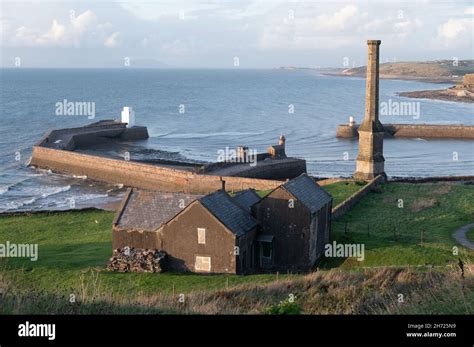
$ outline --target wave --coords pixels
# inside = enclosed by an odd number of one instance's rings
[[[71,187],[70,185],[67,186],[50,188],[50,190],[41,194],[41,198],[45,198],[56,194],[68,191],[72,188]]]
[[[64,192],[65,192],[71,189],[71,186],[57,187],[46,187],[42,186],[37,188],[26,188],[20,192],[22,196],[18,196],[16,200],[14,194],[10,199],[11,200],[4,203],[0,203],[0,211],[5,211],[16,210],[24,206],[33,204],[40,199],[44,199],[50,196]]]
[[[0,204],[0,211],[2,212],[7,211],[16,210],[24,206],[29,205],[33,203],[38,199],[34,197],[28,199],[17,201],[10,201],[3,204]]]
[[[85,175],[72,175],[72,177],[85,180],[85,179],[89,178]]]
[[[91,194],[82,194],[75,196],[74,197],[74,198],[76,202],[79,201],[91,200],[96,199],[109,197],[109,195],[107,194],[93,193],[89,193]]]
[[[5,193],[10,189],[11,185],[6,185],[8,186],[1,186],[0,189],[0,195],[4,194]]]
[[[24,180],[17,181],[10,184],[4,185],[5,186],[0,186],[0,195],[2,195],[6,193],[12,189],[10,188],[12,188],[24,182],[29,179],[22,179]]]
[[[74,194],[71,196],[64,196],[59,199],[49,200],[47,198],[53,195],[65,192],[70,190],[72,186],[65,186],[63,187],[48,187],[47,191],[44,192],[44,187],[36,189],[29,189],[29,194],[33,193],[32,195],[19,199],[7,201],[3,203],[0,202],[0,212],[5,212],[19,210],[26,206],[31,205],[40,201],[45,200],[39,206],[31,207],[32,210],[41,210],[46,206],[50,208],[54,207],[59,208],[64,207],[68,207],[72,197],[76,203],[79,203],[91,200],[107,198],[109,195],[105,193]],[[43,191],[40,195],[34,193],[38,193],[39,191]]]

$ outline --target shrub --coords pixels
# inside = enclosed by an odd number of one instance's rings
[[[299,304],[294,301],[291,301],[288,299],[279,302],[281,303],[274,305],[273,305],[265,310],[264,313],[274,315],[296,315],[301,314],[301,308]]]

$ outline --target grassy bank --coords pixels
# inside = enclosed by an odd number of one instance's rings
[[[40,313],[65,314],[219,314],[474,314],[474,269],[471,265],[465,267],[465,278],[463,279],[458,268],[453,267],[440,271],[421,271],[394,268],[370,269],[363,272],[349,272],[336,269],[327,271],[319,271],[307,275],[290,278],[281,278],[270,283],[247,283],[228,289],[215,289],[197,290],[183,295],[155,291],[151,293],[134,293],[129,287],[127,282],[111,291],[102,288],[98,273],[93,271],[83,274],[90,277],[77,291],[73,301],[71,295],[58,292],[33,290],[21,291],[5,281],[0,281],[0,287],[4,292],[0,314],[36,314]]]
[[[331,267],[355,268],[379,266],[442,266],[457,263],[460,258],[467,262],[472,262],[474,258],[474,253],[458,245],[451,235],[459,227],[473,222],[474,212],[474,186],[448,183],[417,184],[391,183],[381,187],[378,193],[372,192],[350,211],[332,224],[332,239],[341,243],[356,243],[365,245],[365,261],[358,261],[353,258],[347,259],[333,259],[324,261],[321,266],[326,268]]]
[[[111,225],[114,213],[102,211],[86,211],[55,213],[42,213],[25,216],[0,216],[0,242],[39,244],[39,258],[35,262],[22,258],[4,258],[0,260],[0,289],[3,313],[56,312],[90,313],[95,312],[135,313],[180,312],[224,313],[241,312],[279,312],[281,301],[292,293],[298,296],[297,308],[293,303],[288,303],[289,308],[306,313],[412,313],[429,311],[465,313],[473,307],[471,272],[467,273],[461,298],[459,275],[456,265],[460,258],[469,266],[474,258],[474,253],[457,245],[451,235],[455,229],[472,221],[474,214],[474,187],[455,184],[418,184],[392,183],[368,195],[352,211],[332,224],[332,239],[338,242],[365,244],[365,260],[360,262],[352,258],[325,259],[319,266],[321,271],[308,275],[274,274],[243,276],[180,274],[127,274],[106,272],[104,268],[111,254]],[[422,303],[399,306],[393,302],[393,296],[400,287],[412,297],[423,297],[423,292],[437,282],[436,288]],[[340,182],[325,187],[342,201],[358,187]],[[176,297],[182,293],[189,299],[189,306],[176,307]],[[385,266],[411,266],[411,269],[378,269]],[[70,305],[69,300],[71,294],[80,299],[81,304]],[[453,255],[453,246],[458,246],[458,255]],[[384,287],[384,281],[395,287]],[[444,290],[446,297],[439,297]],[[399,199],[403,200],[402,208]]]
[[[361,189],[367,182],[362,181],[358,182],[350,181],[341,181],[343,182],[338,182],[324,186],[322,187],[331,194],[333,198],[333,208],[339,204],[345,200],[353,194]]]

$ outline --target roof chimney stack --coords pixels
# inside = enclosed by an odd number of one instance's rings
[[[226,181],[221,178],[223,177],[220,177],[221,185],[221,189],[222,191],[226,191]]]
[[[286,139],[284,135],[280,135],[279,140],[279,145],[280,145],[284,146],[286,141]]]

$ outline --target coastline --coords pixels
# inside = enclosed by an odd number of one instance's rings
[[[57,209],[41,209],[19,210],[13,210],[0,212],[0,217],[9,216],[26,216],[36,214],[63,213],[72,212],[104,211],[115,212],[120,205],[123,197],[120,194],[115,201],[107,200],[102,203],[98,202],[88,205],[84,204],[77,208]],[[445,176],[417,177],[413,176],[409,177],[404,177],[394,176],[389,178],[388,183],[396,183],[425,184],[442,183],[451,184],[474,185],[474,176]],[[347,176],[333,177],[326,178],[324,177],[310,176],[322,187],[343,181],[358,181]]]
[[[397,92],[396,95],[403,97],[425,99],[429,99],[445,101],[468,103],[474,103],[474,96],[470,91],[464,92],[462,96],[458,92],[462,90],[457,90],[453,87],[444,89],[426,90],[403,92]],[[428,83],[437,84],[444,84],[448,83],[457,85],[463,80],[459,78],[451,78],[441,77],[437,78],[396,75],[380,74],[380,79],[398,80],[407,81]],[[335,77],[350,77],[363,78],[363,74],[349,74],[341,72],[334,72],[332,73],[320,73],[323,75]]]
[[[446,89],[434,90],[428,90],[405,92],[401,92],[397,93],[398,96],[405,97],[413,98],[432,99],[438,100],[459,102],[468,103],[474,103],[474,97],[472,94],[468,94],[460,96],[455,93],[451,88]]]
[[[430,77],[418,77],[414,76],[398,75],[380,74],[379,78],[382,79],[397,80],[419,82],[425,83],[440,84],[455,84],[461,82],[463,78],[440,77],[436,78]],[[322,72],[321,75],[336,77],[361,78],[365,78],[365,74],[349,74],[341,72]]]

